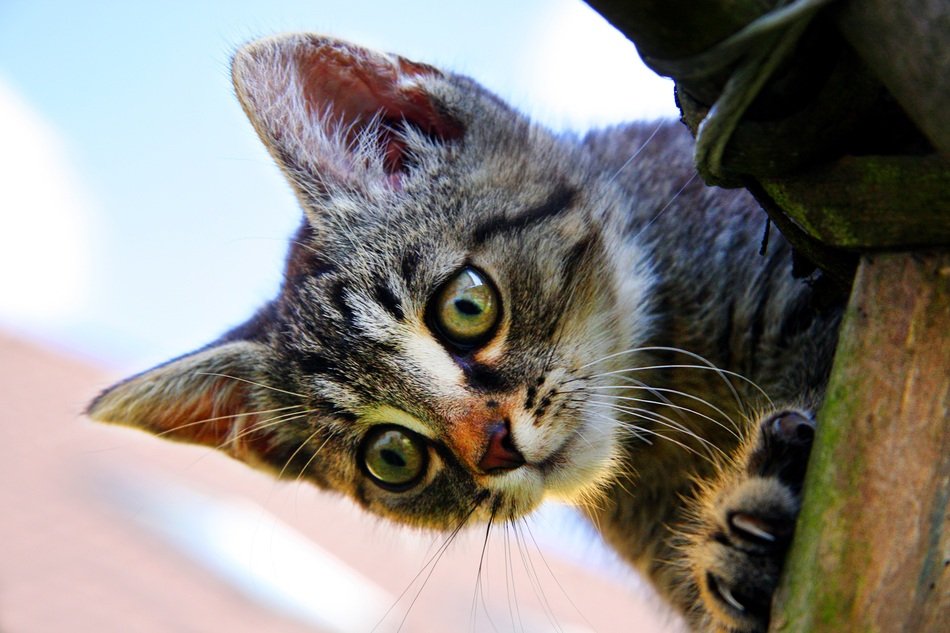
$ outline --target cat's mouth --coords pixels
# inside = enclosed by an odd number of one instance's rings
[[[522,440],[525,462],[514,469],[482,478],[482,484],[489,489],[512,499],[512,509],[522,510],[519,514],[526,514],[547,497],[574,504],[600,491],[612,475],[612,466],[615,462],[616,444],[611,428],[603,423],[580,419],[571,424],[560,424],[561,428],[569,428],[557,446],[543,454],[541,450],[533,450],[528,441]]]

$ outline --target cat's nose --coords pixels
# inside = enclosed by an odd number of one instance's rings
[[[491,427],[489,440],[487,448],[479,463],[479,469],[488,474],[499,474],[519,467],[525,463],[525,459],[515,446],[512,437],[508,423],[500,420]]]

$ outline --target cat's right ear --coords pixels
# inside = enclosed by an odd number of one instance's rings
[[[460,139],[464,132],[462,124],[448,113],[427,87],[445,77],[437,68],[359,47],[338,40],[310,34],[290,34],[254,42],[237,51],[232,62],[232,78],[239,98],[260,137],[303,196],[321,195],[335,190],[362,191],[379,187],[398,189],[410,158],[401,134],[400,126],[410,126],[430,138],[445,142]]]

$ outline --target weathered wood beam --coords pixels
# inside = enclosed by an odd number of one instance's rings
[[[732,134],[725,149],[718,184],[742,185],[743,176],[780,177],[841,154],[872,121],[877,122],[884,88],[835,31],[834,25],[826,19],[815,20],[803,34],[792,58],[783,63],[761,90]],[[735,62],[719,70],[695,74],[696,59],[778,5],[778,0],[585,0],[631,40],[647,66],[676,80],[676,93],[683,120],[695,133],[712,106],[716,103],[735,68]],[[862,144],[888,135],[890,126],[879,126],[871,137],[861,139]]]
[[[761,186],[797,227],[824,245],[836,248],[863,250],[905,249],[917,247],[930,247],[950,244],[950,161],[934,155],[924,157],[906,156],[878,156],[844,157],[834,163],[800,173],[795,178],[777,179],[761,179]]]
[[[894,96],[917,126],[943,154],[950,155],[950,4],[945,0],[851,0],[842,4],[836,20],[842,34]]]
[[[862,258],[841,332],[841,337],[806,479],[804,505],[773,614],[772,631],[785,633],[946,632],[950,623],[950,352],[950,254],[874,254]]]

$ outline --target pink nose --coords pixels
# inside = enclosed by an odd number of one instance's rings
[[[491,428],[491,433],[486,451],[479,462],[479,469],[488,474],[499,474],[519,467],[525,463],[525,459],[514,445],[508,423],[500,421]]]

